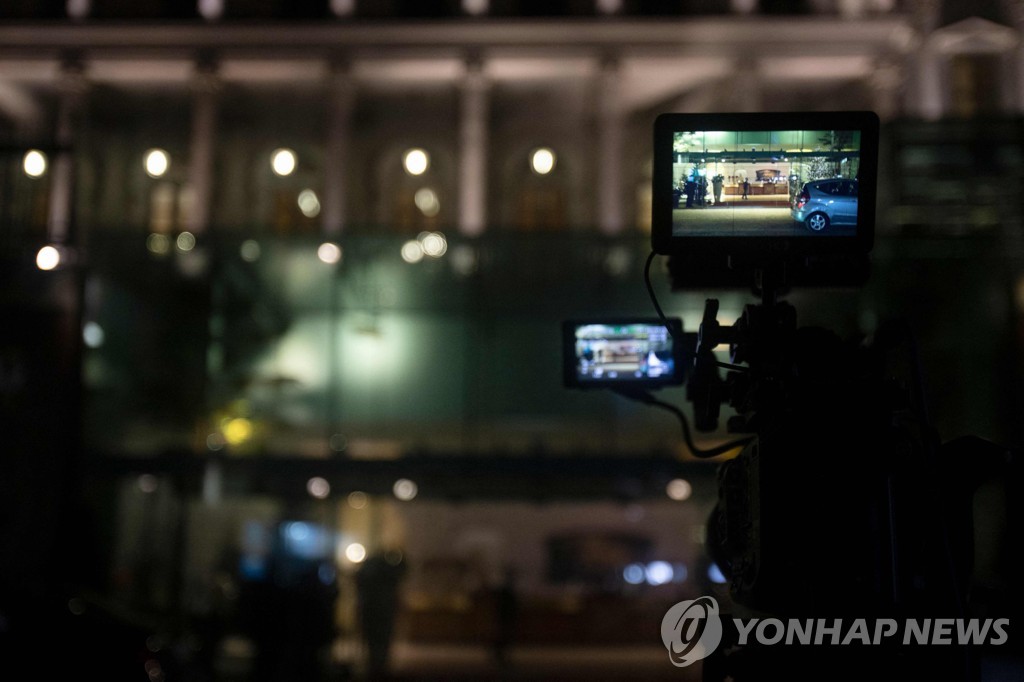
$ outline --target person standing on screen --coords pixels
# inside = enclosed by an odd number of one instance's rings
[[[750,184],[748,179],[744,178],[742,185],[743,188],[742,199],[747,200],[749,195]]]

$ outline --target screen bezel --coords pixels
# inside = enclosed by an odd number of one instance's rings
[[[693,113],[668,113],[657,116],[654,127],[651,246],[654,252],[661,255],[686,255],[781,257],[820,255],[867,254],[873,247],[876,217],[879,123],[878,115],[869,111],[851,111],[847,112]],[[861,144],[858,178],[858,220],[856,234],[852,236],[819,236],[811,235],[795,237],[673,236],[672,195],[672,160],[673,136],[677,131],[719,131],[814,130],[848,130],[860,132]]]
[[[563,363],[563,373],[565,386],[572,388],[609,388],[632,389],[652,389],[682,385],[686,378],[685,357],[685,346],[683,342],[683,326],[681,318],[644,317],[608,317],[565,320],[562,327]],[[634,325],[636,324],[665,327],[669,329],[669,337],[672,342],[672,355],[675,369],[672,375],[650,378],[628,378],[580,380],[576,372],[576,329],[582,326],[593,325]]]

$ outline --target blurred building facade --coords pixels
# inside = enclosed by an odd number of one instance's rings
[[[632,0],[406,2],[209,0],[183,9],[173,2],[21,2],[0,10],[0,248],[5,262],[3,388],[17,462],[8,465],[10,496],[7,585],[45,575],[148,614],[209,615],[220,597],[237,606],[237,583],[265,578],[276,537],[289,556],[324,562],[323,582],[341,586],[336,621],[341,632],[357,632],[352,576],[367,554],[390,552],[410,564],[402,636],[464,641],[486,631],[474,596],[512,563],[536,606],[529,631],[539,639],[600,640],[587,597],[611,599],[609,609],[650,608],[653,637],[666,603],[712,587],[700,529],[715,493],[713,468],[690,458],[673,420],[609,396],[567,392],[561,385],[560,321],[584,315],[649,314],[641,270],[649,250],[652,124],[663,111],[875,110],[885,125],[874,276],[864,291],[794,293],[808,320],[846,332],[866,332],[888,315],[910,316],[922,331],[922,351],[945,437],[971,431],[1002,440],[1019,438],[1021,333],[1024,302],[1019,189],[1024,178],[1024,2],[993,0],[966,8],[933,0],[743,0],[661,3]],[[657,280],[663,307],[695,329],[706,293],[674,292]],[[726,318],[740,315],[747,292],[717,292]],[[51,564],[75,546],[73,568]],[[26,526],[53,541],[33,543]]]

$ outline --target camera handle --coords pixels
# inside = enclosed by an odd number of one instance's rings
[[[757,406],[750,395],[751,381],[750,368],[740,365],[746,363],[768,372],[796,329],[796,311],[792,305],[777,299],[785,289],[785,269],[781,264],[756,268],[754,292],[760,295],[761,303],[746,306],[742,315],[734,325],[723,325],[718,321],[719,303],[717,299],[707,299],[693,354],[693,362],[687,386],[687,400],[693,404],[696,428],[706,433],[718,428],[721,406],[724,402],[736,408],[739,414],[729,420],[728,429],[729,433],[750,433],[757,430],[753,420]],[[724,344],[730,347],[730,363],[720,362],[714,355],[715,348]],[[730,371],[723,379],[720,371],[723,367]]]

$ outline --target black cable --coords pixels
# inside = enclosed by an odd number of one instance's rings
[[[644,271],[644,281],[651,301],[662,323],[667,329],[669,334],[674,338],[673,329],[661,307],[658,301],[651,282],[650,275],[650,267],[657,253],[652,251],[649,255],[645,264]],[[733,371],[744,372],[749,371],[749,368],[744,366],[721,362],[717,362],[717,366]]]
[[[642,391],[633,391],[625,389],[615,389],[616,393],[625,397],[670,411],[678,418],[681,424],[685,443],[693,455],[698,458],[705,459],[718,456],[736,448],[741,447],[752,441],[754,437],[752,436],[731,441],[708,449],[700,448],[695,445],[686,415],[677,407],[669,403],[656,399],[649,393]]]
[[[645,264],[644,271],[644,279],[647,290],[652,303],[662,323],[666,328],[670,336],[674,337],[673,329],[662,309],[659,304],[650,279],[650,267],[656,255],[656,251],[651,251]]]

